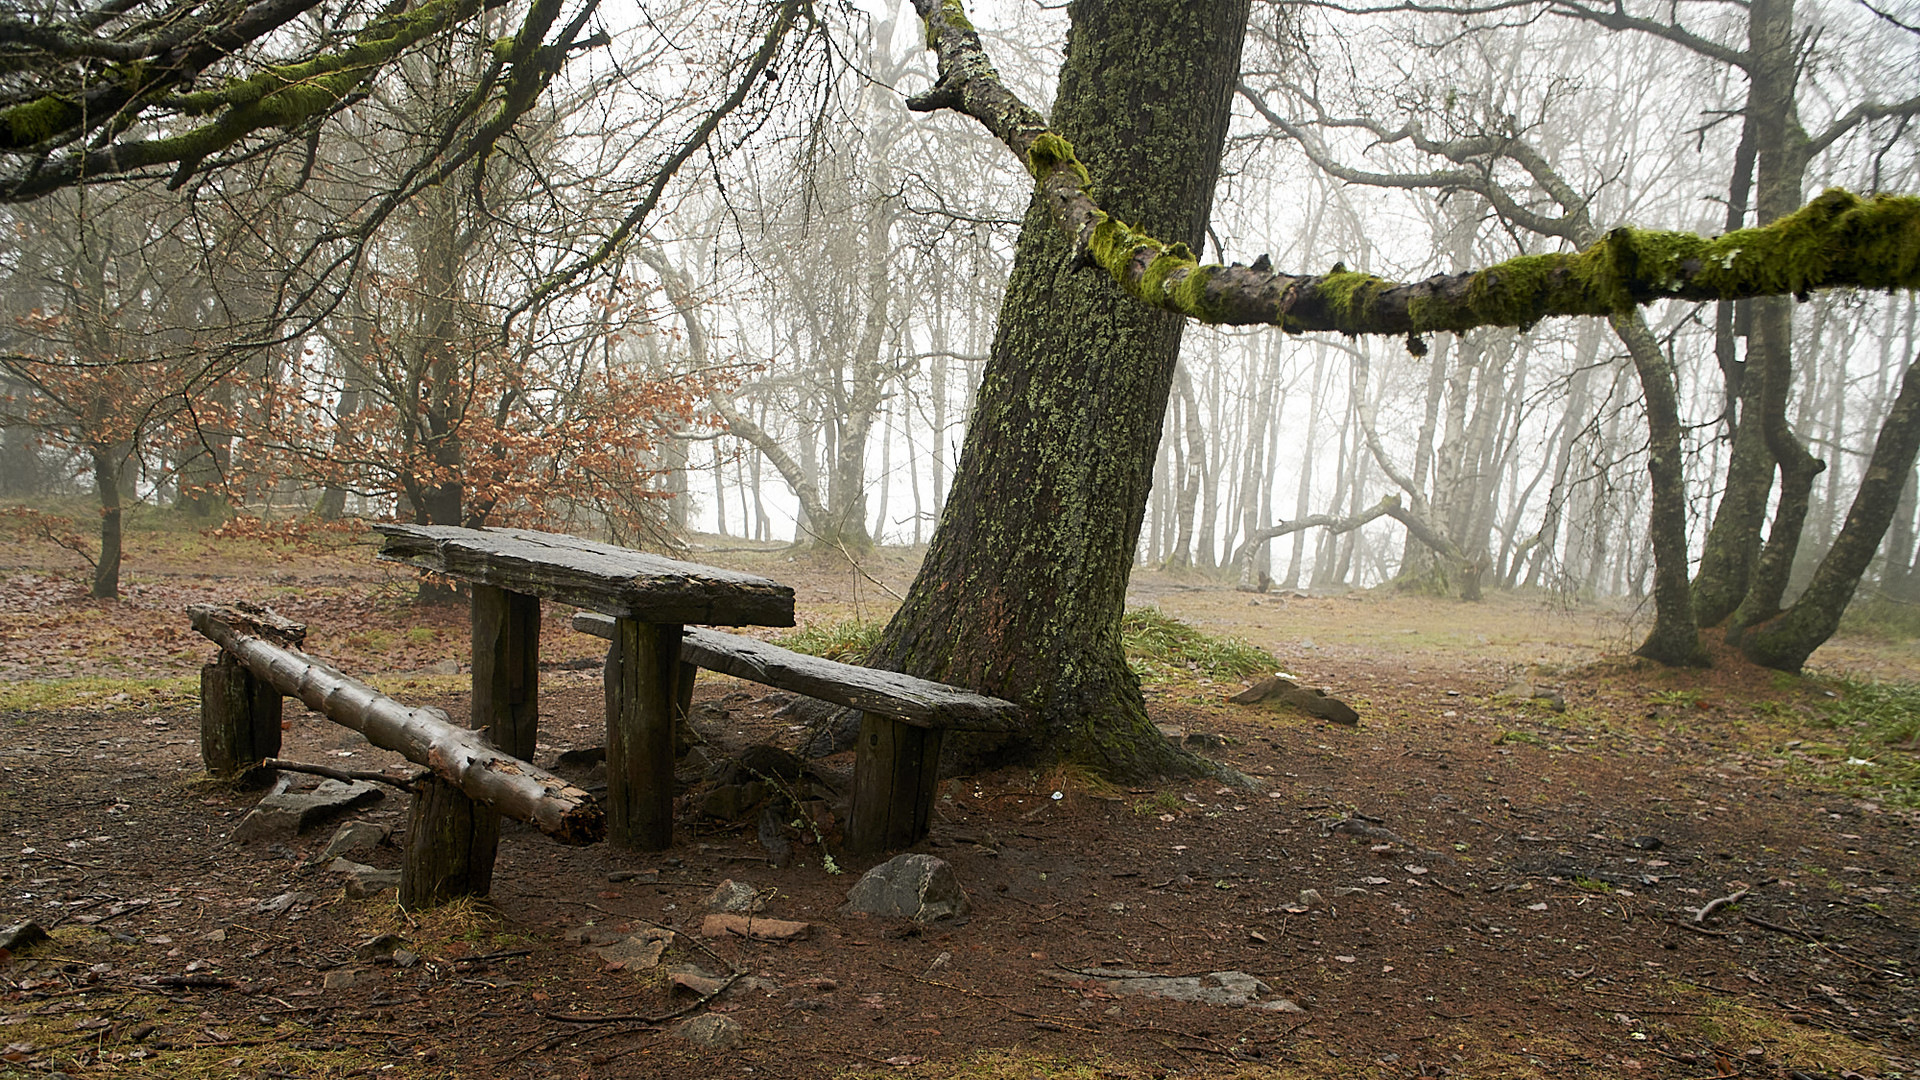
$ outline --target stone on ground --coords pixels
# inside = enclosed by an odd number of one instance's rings
[[[244,844],[261,838],[283,838],[300,834],[351,809],[383,798],[383,792],[371,782],[326,780],[310,791],[276,790],[266,796],[237,825],[230,836],[231,842]]]
[[[707,900],[708,911],[723,913],[752,913],[760,911],[765,905],[765,900],[754,886],[749,883],[728,879],[721,882]]]
[[[907,918],[924,922],[963,915],[970,909],[967,900],[948,862],[930,855],[910,853],[897,856],[868,871],[853,887],[841,912]]]
[[[704,1014],[684,1021],[670,1030],[674,1036],[695,1045],[713,1049],[733,1049],[743,1044],[744,1036],[741,1025],[730,1017],[716,1014]]]

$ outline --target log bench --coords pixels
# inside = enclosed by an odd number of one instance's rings
[[[1016,727],[1019,707],[1013,703],[903,674],[840,663],[725,632],[688,627],[680,637],[679,711],[684,714],[690,701],[695,669],[702,668],[860,710],[863,715],[856,755],[852,800],[845,837],[849,852],[866,853],[905,847],[926,836],[936,786],[940,747],[946,730],[1009,731]],[[612,640],[619,631],[614,618],[582,611],[573,617],[574,630]],[[615,650],[611,650],[607,672],[609,713],[620,708],[616,689],[624,684]]]
[[[589,844],[604,837],[605,813],[588,793],[535,766],[489,745],[479,732],[453,724],[441,709],[408,707],[302,651],[306,628],[255,604],[190,606],[192,627],[222,648],[218,660],[202,669],[202,754],[208,770],[219,776],[236,776],[280,752],[282,698],[296,697],[328,719],[362,733],[374,745],[397,752],[430,772],[412,793],[400,891],[402,907],[424,908],[461,895],[484,895],[489,891],[502,816],[526,821],[564,844]]]

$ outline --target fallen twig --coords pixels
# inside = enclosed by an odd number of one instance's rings
[[[1742,889],[1732,894],[1714,899],[1709,901],[1695,912],[1693,922],[1698,925],[1704,925],[1706,921],[1722,909],[1739,902],[1751,894],[1752,889]]]
[[[297,762],[276,758],[267,758],[260,763],[261,768],[314,775],[346,783],[358,781],[382,783],[410,792],[414,791],[420,781],[432,775],[430,771],[423,770],[406,779],[397,778],[380,772],[339,770],[327,766]]]

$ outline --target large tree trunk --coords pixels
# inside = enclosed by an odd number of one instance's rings
[[[1682,437],[1674,369],[1638,311],[1613,318],[1614,329],[1628,351],[1642,387],[1649,433],[1648,466],[1651,494],[1649,535],[1654,565],[1655,624],[1636,654],[1669,666],[1707,666],[1709,662],[1695,623],[1688,576],[1687,513]]]
[[[1118,780],[1196,773],[1204,765],[1173,747],[1148,721],[1140,688],[1121,651],[1119,626],[1182,331],[1182,321],[1130,301],[1105,276],[1070,265],[1070,246],[1038,200],[1029,207],[990,358],[950,498],[919,575],[876,650],[877,664],[1019,701],[1030,713],[1026,729],[998,751],[1030,760],[1070,757]],[[1199,248],[1218,170],[1250,0],[1198,4],[1166,0],[1076,0],[1053,124],[1074,144],[1109,212],[1153,234]]]
[[[1741,639],[1742,652],[1756,663],[1786,671],[1799,671],[1809,655],[1832,635],[1899,506],[1901,494],[1920,448],[1920,361],[1908,366],[1900,393],[1883,424],[1863,480],[1840,533],[1800,597],[1787,611],[1768,621],[1748,628]]]

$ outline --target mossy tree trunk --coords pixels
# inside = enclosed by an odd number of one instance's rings
[[[1654,565],[1655,625],[1635,653],[1669,666],[1705,666],[1710,662],[1698,638],[1688,577],[1687,498],[1683,460],[1683,442],[1674,367],[1637,310],[1613,318],[1615,331],[1626,346],[1642,387],[1649,435],[1648,464],[1651,498],[1649,533]]]
[[[1773,481],[1774,465],[1760,424],[1759,379],[1743,373],[1735,398],[1737,408],[1724,489],[1703,546],[1702,558],[1691,589],[1696,624],[1703,628],[1721,625],[1732,613],[1746,593],[1761,546],[1761,533]]]
[[[1813,651],[1832,635],[1901,503],[1901,496],[1920,448],[1920,360],[1908,367],[1898,396],[1882,426],[1861,485],[1840,532],[1800,597],[1784,612],[1770,620],[1747,628],[1741,639],[1742,652],[1756,663],[1786,671],[1799,671]]]
[[[1148,721],[1139,684],[1122,656],[1119,626],[1182,332],[1183,320],[1132,301],[1103,273],[1073,267],[1070,243],[1037,198],[1028,210],[991,354],[950,497],[918,577],[877,648],[877,664],[1014,699],[1029,709],[1025,732],[991,749],[998,758],[1072,759],[1118,780],[1197,772],[1204,764],[1173,747]],[[1108,211],[1155,234],[1199,248],[1214,189],[1250,0],[1077,0],[1052,124],[1073,143]],[[977,757],[987,749],[973,744],[960,752]]]

